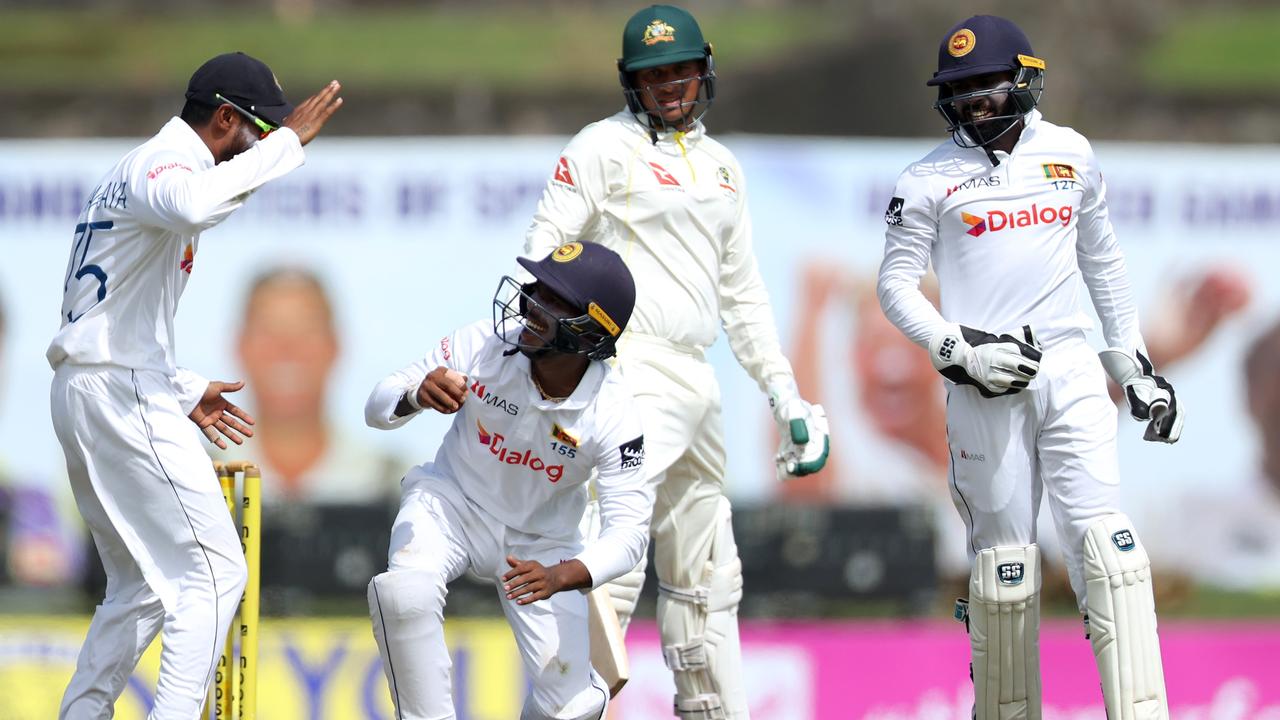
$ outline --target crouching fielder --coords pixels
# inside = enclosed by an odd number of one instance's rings
[[[1042,494],[1046,494],[1064,549],[1070,579],[1086,622],[1101,680],[1107,716],[1113,720],[1168,718],[1148,557],[1128,518],[1119,511],[1115,410],[1108,396],[1104,371],[1124,386],[1132,416],[1148,423],[1146,440],[1173,443],[1179,438],[1183,415],[1169,383],[1155,374],[1147,358],[1121,252],[1108,218],[1105,187],[1089,142],[1074,131],[1045,121],[1037,110],[1045,63],[1034,55],[1026,36],[1009,20],[979,15],[954,26],[942,41],[937,72],[928,84],[940,88],[937,105],[953,136],[902,173],[886,214],[886,248],[879,281],[880,302],[887,316],[901,331],[930,352],[935,367],[949,380],[947,410],[952,496],[968,528],[972,569],[968,605],[957,614],[969,623],[976,719],[1041,718],[1038,646],[1040,563],[1035,522]],[[1091,323],[1076,297],[1081,277],[1089,290],[1109,348],[1099,357],[1084,340]],[[939,277],[941,314],[920,293],[919,282],[931,260]]]
[[[532,687],[521,715],[522,720],[603,718],[609,695],[606,684],[590,666],[586,595],[582,592],[604,584],[632,569],[644,555],[654,499],[642,476],[644,441],[631,397],[620,378],[605,362],[632,313],[635,295],[633,278],[617,254],[597,244],[565,244],[540,261],[519,260],[536,280],[522,286],[505,276],[494,296],[493,323],[477,322],[445,337],[429,356],[380,381],[366,404],[367,424],[384,430],[402,426],[424,408],[456,416],[433,462],[412,468],[404,479],[401,506],[392,530],[388,571],[374,577],[367,590],[373,627],[399,720],[454,718],[449,657],[441,622],[448,584],[468,570],[494,580]],[[585,549],[578,529],[588,498],[587,481],[595,470],[604,530]]]

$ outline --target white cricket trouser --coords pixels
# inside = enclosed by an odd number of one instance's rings
[[[1061,543],[1071,583],[1082,612],[1085,606],[1085,585],[1082,575],[1085,532],[1097,519],[1118,511],[1119,471],[1116,447],[1117,409],[1107,393],[1106,377],[1095,352],[1081,336],[1072,336],[1045,349],[1039,372],[1028,388],[1018,394],[983,399],[974,387],[949,385],[947,404],[947,431],[951,456],[950,471],[952,498],[967,527],[971,562],[978,551],[999,546],[1025,546],[1036,542],[1036,523],[1042,492],[1047,492],[1049,505]]]
[[[107,575],[106,598],[96,609],[73,676],[64,695],[59,717],[65,720],[95,720],[112,717],[114,705],[144,649],[162,631],[161,666],[151,720],[194,720],[199,714],[248,575],[239,540],[199,431],[178,406],[171,379],[161,373],[110,366],[63,366],[56,369],[51,389],[51,417],[67,461],[68,474],[78,507],[93,536]]]
[[[577,591],[560,592],[547,599],[521,606],[505,598],[501,577],[510,570],[506,555],[550,566],[581,552],[581,543],[526,534],[507,527],[465,497],[451,481],[429,475],[429,464],[412,468],[404,480],[401,505],[392,529],[388,571],[373,578],[369,592],[371,614],[398,720],[438,720],[455,718],[450,676],[451,662],[443,631],[443,612],[448,584],[469,570],[493,580],[532,688],[522,717],[574,719],[602,715],[608,698],[608,688],[590,666],[586,595]]]
[[[721,586],[720,577],[741,587],[740,567],[724,490],[725,458],[719,386],[712,367],[697,349],[680,347],[659,338],[633,333],[625,337],[619,352],[619,364],[641,415],[646,451],[644,470],[655,489],[655,506],[651,526],[655,567],[660,586],[691,592]],[[737,627],[737,595],[714,598],[708,607],[698,608],[679,600],[683,593],[660,593],[659,628],[665,650],[683,646],[706,658],[704,668],[676,671],[677,702],[696,703],[699,696],[717,697],[725,716],[738,720],[748,718],[742,679],[740,642]],[[630,600],[629,607],[618,608],[624,630],[634,609],[637,593],[619,593]],[[714,566],[714,583],[708,566]],[[702,652],[692,648],[701,644]]]

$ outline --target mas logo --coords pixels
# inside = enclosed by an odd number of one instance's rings
[[[974,33],[968,29],[962,29],[954,33],[949,40],[947,45],[949,54],[954,57],[962,57],[972,51],[976,44],[976,39]]]
[[[955,192],[977,188],[996,187],[1000,186],[1000,178],[997,174],[989,177],[974,177],[951,187],[946,191],[946,196],[949,197]]]
[[[486,391],[486,386],[478,381],[473,381],[470,389],[484,404],[504,411],[507,415],[516,416],[519,412],[519,408],[517,404],[507,401],[494,393]]]
[[[506,438],[502,434],[489,431],[477,420],[478,437],[480,444],[488,447],[490,454],[500,462],[506,464],[527,467],[531,471],[544,474],[549,481],[554,483],[561,479],[564,469],[564,465],[550,465],[540,458],[534,455],[530,448],[522,452],[507,449],[503,444]]]
[[[646,27],[642,37],[642,42],[647,46],[652,46],[660,42],[675,42],[675,28],[660,19],[655,19]]]

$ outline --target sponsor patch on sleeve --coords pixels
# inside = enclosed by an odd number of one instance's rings
[[[626,470],[642,467],[645,455],[643,434],[619,446],[621,461],[621,469]]]
[[[178,162],[171,162],[156,166],[148,171],[146,176],[149,180],[153,180],[166,171],[176,169],[180,169],[190,173],[194,171],[188,166]]]
[[[557,182],[572,188],[576,188],[576,184],[572,176],[566,157],[561,156],[558,161],[553,178]]]
[[[905,202],[903,198],[899,197],[892,197],[885,214],[885,221],[887,225],[894,226],[900,226],[904,223],[902,213]]]

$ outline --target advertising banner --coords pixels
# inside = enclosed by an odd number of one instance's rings
[[[969,717],[973,694],[968,675],[968,643],[961,626],[952,623],[844,621],[819,623],[745,623],[742,630],[745,682],[752,717],[762,720],[962,720]],[[262,720],[388,720],[395,715],[367,618],[287,620],[271,618],[262,623],[258,716]],[[1280,649],[1280,626],[1275,623],[1164,623],[1160,626],[1172,720],[1277,720],[1280,716],[1280,683],[1276,683],[1275,658]],[[40,617],[0,618],[0,718],[7,720],[46,720],[54,716],[88,621]],[[452,655],[458,720],[509,720],[518,716],[527,686],[509,629],[502,620],[447,620],[446,633]],[[1105,720],[1093,656],[1078,623],[1049,620],[1040,637],[1046,720]],[[627,637],[633,676],[612,707],[614,720],[658,720],[670,717],[674,688],[663,662],[655,626],[641,621]],[[116,708],[117,720],[142,720],[151,706],[159,657],[157,642],[145,655]]]
[[[328,434],[326,455],[311,468],[287,472],[265,467],[267,501],[377,501],[393,496],[406,467],[431,459],[450,418],[426,416],[399,432],[380,433],[363,426],[363,401],[378,379],[428,352],[441,336],[463,324],[489,316],[497,281],[514,269],[534,207],[567,138],[322,139],[307,148],[307,165],[258,191],[240,212],[202,237],[178,316],[177,353],[180,363],[212,379],[247,379],[241,402],[260,419],[258,439],[226,456],[264,460],[291,435],[280,427],[319,418]],[[1124,501],[1157,564],[1216,584],[1238,588],[1280,587],[1280,479],[1267,476],[1280,449],[1280,285],[1268,279],[1280,262],[1279,148],[1098,144],[1116,230],[1124,250],[1149,346],[1168,359],[1159,369],[1172,381],[1188,414],[1181,442],[1173,447],[1141,441],[1142,429],[1119,407]],[[846,504],[920,503],[935,510],[942,570],[955,574],[965,569],[963,530],[947,490],[943,386],[923,351],[903,339],[880,314],[874,291],[886,210],[898,172],[933,146],[933,140],[846,140],[729,137],[748,180],[756,252],[783,342],[809,399],[825,404],[833,433],[830,469],[812,482],[781,486],[773,477],[774,430],[766,399],[719,341],[710,352],[722,389],[730,494],[736,502],[761,503],[787,497]],[[76,216],[104,173],[132,141],[0,141],[0,301],[5,317],[0,370],[0,462],[8,483],[43,486],[67,502],[61,454],[48,419],[49,368],[43,354],[55,330]],[[282,271],[306,274],[311,295],[249,295]],[[1041,537],[1053,545],[1047,522]]]

